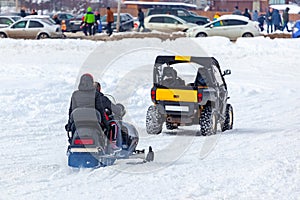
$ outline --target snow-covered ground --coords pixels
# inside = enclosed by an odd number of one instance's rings
[[[242,38],[233,43],[226,38],[212,37],[192,39],[185,41],[178,40],[162,42],[156,39],[133,39],[107,43],[82,40],[18,40],[4,39],[0,40],[0,114],[0,199],[161,199],[300,199],[300,101],[300,73],[299,62],[300,40],[294,39]],[[211,137],[193,136],[198,127],[180,128],[177,134],[164,129],[162,135],[150,136],[145,133],[145,116],[148,106],[151,105],[150,92],[152,81],[152,65],[157,54],[167,54],[176,53],[207,54],[216,58],[223,69],[231,69],[232,75],[226,77],[231,103],[234,109],[234,129]],[[64,128],[66,122],[71,93],[77,86],[78,77],[84,72],[92,72],[96,80],[102,82],[104,92],[114,95],[118,101],[127,107],[127,120],[135,124],[141,135],[139,148],[146,148],[151,144],[157,154],[154,162],[141,165],[132,165],[132,161],[117,161],[113,166],[97,169],[84,169],[76,170],[68,167],[66,154],[67,138]]]

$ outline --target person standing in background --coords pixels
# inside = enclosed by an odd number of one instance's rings
[[[257,22],[258,20],[260,31],[264,31],[265,14],[264,16],[264,14],[260,14],[260,17],[259,15]]]
[[[87,8],[87,12],[85,16],[84,21],[86,25],[87,29],[87,33],[88,32],[90,36],[93,35],[94,35],[94,30],[95,20],[95,16],[93,12],[92,13],[92,9],[93,8],[89,7]]]
[[[23,8],[21,8],[20,13],[20,14],[21,17],[25,17],[26,15],[25,9]]]
[[[255,21],[258,21],[258,11],[256,9],[253,13],[252,17],[254,18],[251,20]]]
[[[32,9],[32,11],[30,15],[38,15],[38,14],[35,9]]]
[[[221,16],[219,12],[216,12],[213,18],[213,21],[217,20],[220,16]],[[220,21],[215,23],[214,22],[214,26],[220,26],[221,25]]]
[[[284,22],[282,30],[283,32],[285,28],[286,28],[288,32],[291,32],[293,30],[289,30],[287,24],[288,26],[289,18],[289,13],[288,13],[290,9],[289,8],[288,6],[283,13],[283,24]]]
[[[220,16],[221,16],[219,12],[216,12],[213,18],[213,21],[217,20]]]
[[[281,17],[278,10],[276,9],[273,10],[272,18],[272,22],[274,26],[274,31],[279,30],[281,30]]]
[[[232,14],[237,15],[242,15],[242,12],[240,11],[238,6],[235,6],[235,8]]]
[[[114,24],[114,17],[113,13],[110,8],[111,7],[107,7],[107,16],[106,20],[107,24],[107,32],[108,36],[111,36],[113,32],[112,27],[113,22]]]
[[[141,27],[143,27],[143,32],[145,30],[144,21],[144,14],[141,8],[139,8],[138,11],[138,18],[139,22],[138,31],[139,32]]]
[[[99,12],[97,11],[95,11],[95,32],[101,33],[102,32],[101,17]]]
[[[272,21],[274,20],[272,20],[273,8],[271,7],[270,6],[268,11],[267,11],[265,19],[267,24],[267,33],[273,32],[273,25]]]
[[[56,14],[54,14],[52,18],[58,26],[59,25],[61,24],[61,23],[59,19],[58,20],[58,15]]]
[[[250,18],[248,19],[251,20],[251,16],[249,12],[248,8],[245,8],[245,10],[243,14],[243,16]]]

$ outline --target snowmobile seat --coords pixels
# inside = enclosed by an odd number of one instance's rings
[[[100,125],[101,121],[101,116],[100,112],[93,108],[76,108],[71,114],[71,121],[73,121],[74,129],[75,129],[71,138],[69,139],[72,141],[77,137],[90,137],[94,138],[98,145],[103,146],[105,145],[105,138],[103,130]]]
[[[101,116],[100,112],[93,108],[76,108],[71,114],[71,121],[73,121],[75,125],[76,128],[84,127],[88,127],[101,128],[100,124],[101,122]]]

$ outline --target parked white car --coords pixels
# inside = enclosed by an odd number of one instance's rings
[[[201,26],[194,27],[187,30],[187,36],[190,37],[197,37],[218,36],[222,36],[227,37],[231,40],[235,40],[239,37],[251,37],[260,36],[261,34],[259,30],[258,22],[256,22],[249,20],[249,18],[243,16],[237,15],[223,15],[216,20],[212,22],[205,25]]]
[[[0,16],[0,28],[8,27],[8,26],[17,21],[21,19],[21,17],[19,16]]]
[[[30,39],[34,39],[53,38],[62,38],[63,34],[59,25],[56,25],[50,22],[46,19],[22,19],[5,28],[1,28],[0,31],[0,38],[13,38]]]
[[[155,30],[163,32],[175,32],[182,31],[184,32],[190,28],[193,27],[197,26],[197,25],[192,23],[188,23],[182,19],[173,15],[165,14],[159,14],[155,15],[151,15],[145,18],[144,21],[144,22],[146,29],[148,29],[152,31]]]
[[[46,21],[53,24],[57,24],[56,23],[49,15],[29,15],[23,18],[26,19],[41,19],[41,20],[46,22]]]

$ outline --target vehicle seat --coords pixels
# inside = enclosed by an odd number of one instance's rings
[[[206,82],[202,75],[198,72],[197,76],[196,77],[194,85],[197,86],[207,86]]]
[[[100,127],[101,120],[101,116],[100,112],[93,108],[76,108],[71,114],[71,118],[74,123],[75,123],[76,128],[90,126],[96,128]]]
[[[175,82],[177,74],[175,70],[171,67],[165,67],[163,70],[162,80],[162,84],[164,85],[168,85],[172,82]]]
[[[181,79],[178,77],[177,78],[177,74],[176,70],[171,67],[165,67],[163,70],[162,81],[162,85],[169,87],[172,86],[178,86],[183,85],[181,86],[185,85],[185,82]]]
[[[71,142],[74,138],[79,137],[86,137],[86,136],[94,138],[97,146],[101,146],[103,147],[105,146],[106,138],[100,124],[101,122],[101,116],[100,112],[93,108],[85,108],[83,107],[74,109],[71,114],[72,132]]]

